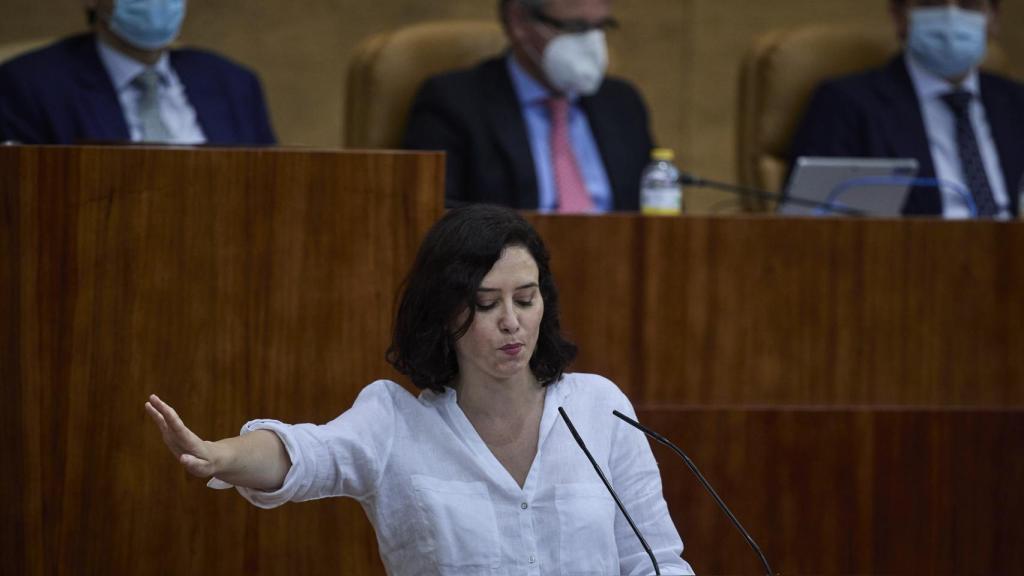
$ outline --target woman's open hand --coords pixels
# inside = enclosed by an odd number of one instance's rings
[[[170,450],[190,474],[204,478],[217,474],[214,455],[215,450],[211,442],[204,441],[186,427],[181,419],[172,407],[164,402],[155,395],[151,395],[145,406],[147,412],[159,428],[164,442]]]

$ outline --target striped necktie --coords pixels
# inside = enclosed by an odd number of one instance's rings
[[[965,182],[973,197],[979,217],[992,217],[998,213],[998,207],[995,201],[980,153],[979,148],[969,115],[969,107],[973,97],[971,93],[963,90],[958,90],[946,94],[941,97],[943,101],[951,110],[955,118],[955,137]]]
[[[161,117],[160,112],[160,78],[157,72],[152,68],[148,68],[133,79],[132,84],[139,92],[137,111],[141,134],[141,142],[148,142],[165,143],[171,141],[171,133]]]

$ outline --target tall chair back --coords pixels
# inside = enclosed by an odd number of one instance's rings
[[[361,42],[354,52],[348,71],[343,134],[343,142],[349,148],[397,148],[400,144],[411,105],[417,89],[427,78],[445,71],[470,66],[488,56],[499,53],[507,44],[499,23],[487,21],[446,21],[419,24],[372,36]]]

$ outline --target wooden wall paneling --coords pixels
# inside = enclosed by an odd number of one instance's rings
[[[1024,497],[1018,487],[1024,483],[1024,459],[1018,446],[1024,434],[1024,410],[984,409],[832,407],[814,408],[658,407],[644,405],[638,412],[644,422],[682,446],[760,545],[778,574],[1010,574],[1024,559],[1024,552],[1018,544],[1024,536]],[[699,574],[762,574],[758,558],[681,462],[669,449],[655,445],[670,510],[686,546],[684,556]]]
[[[23,498],[13,498],[17,490],[29,483],[25,462],[32,447],[25,445],[33,440],[20,441],[24,424],[22,410],[22,391],[19,385],[21,372],[21,319],[20,290],[18,284],[20,261],[19,219],[20,201],[16,192],[19,185],[19,172],[12,169],[0,169],[0,401],[14,409],[4,411],[4,417],[0,418],[0,446],[5,446],[6,458],[5,473],[0,475],[0,496],[4,497],[5,505],[0,508],[0,554],[10,572],[20,574],[30,572],[26,562],[30,555],[22,552],[38,549],[40,536],[38,522],[28,521],[32,517],[38,517],[38,512],[30,510],[30,500]],[[31,568],[38,574],[41,568],[38,564]],[[38,554],[31,554],[32,558],[41,559]]]
[[[729,219],[649,220],[648,265],[660,269],[641,277],[661,279],[649,286],[647,302],[653,305],[643,316],[649,321],[649,386],[661,386],[649,397],[688,403],[854,403],[1020,405],[1024,400],[1024,358],[1020,353],[1021,328],[1009,311],[1021,311],[1014,295],[1024,287],[1014,253],[1024,239],[1020,225],[972,222],[837,220],[743,218]],[[695,321],[684,333],[698,338],[673,345],[671,335],[680,332],[664,303],[678,301],[680,293],[688,295],[682,305]],[[664,386],[675,375],[682,375],[676,387]],[[709,285],[696,288],[690,274]]]
[[[636,311],[643,308],[640,276],[645,272],[642,221],[627,215],[612,215],[602,218],[529,214],[529,218],[545,241],[551,254],[551,264],[559,290],[562,325],[568,336],[580,346],[576,367],[608,377],[633,398],[643,394],[643,339]]]
[[[563,296],[564,324],[582,347],[577,369],[605,373],[638,400],[694,404],[922,404],[995,406],[1024,404],[1023,306],[1017,295],[1024,291],[1024,276],[1016,254],[1024,248],[1024,227],[1017,223],[874,220],[616,216],[609,218],[568,218],[552,215],[532,217],[548,244]]]
[[[222,572],[380,572],[372,531],[357,504],[341,501],[263,513],[234,495],[210,491],[183,473],[167,452],[141,408],[147,394],[154,391],[174,404],[197,432],[210,439],[234,434],[245,420],[262,416],[291,421],[328,421],[348,406],[361,388],[375,378],[394,376],[383,361],[396,290],[426,229],[440,215],[444,165],[440,154],[182,149],[64,148],[0,148],[0,173],[5,174],[5,207],[16,206],[12,227],[6,210],[1,270],[17,269],[13,284],[4,290],[4,307],[17,307],[19,322],[5,316],[3,334],[15,333],[17,359],[4,347],[5,400],[2,420],[13,439],[16,477],[5,475],[3,490],[21,507],[3,528],[16,534],[8,554],[25,573],[133,571],[143,559],[163,558],[166,573]]]

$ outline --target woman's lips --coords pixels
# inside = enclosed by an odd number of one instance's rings
[[[524,345],[520,343],[516,344],[509,344],[501,347],[500,350],[508,355],[512,356],[516,355],[523,349]]]

